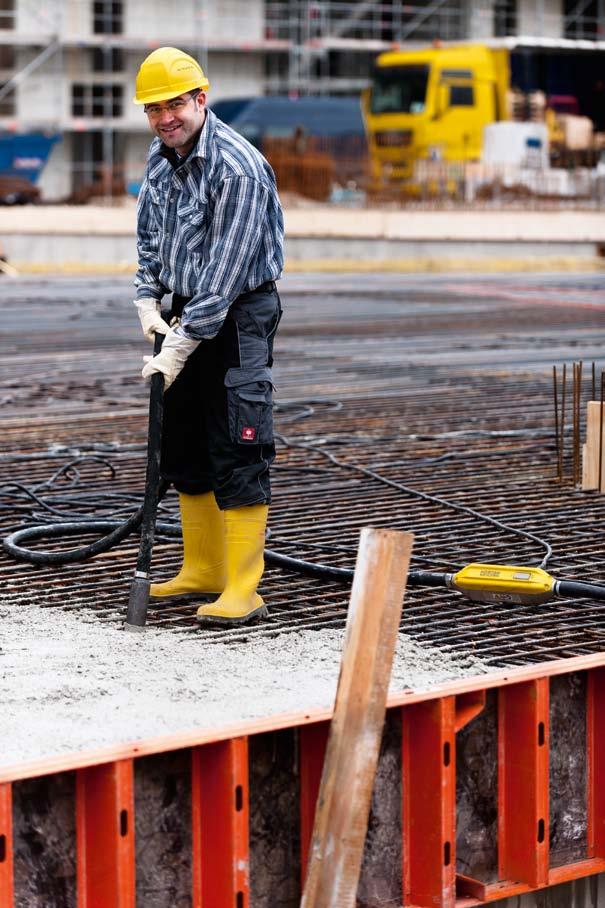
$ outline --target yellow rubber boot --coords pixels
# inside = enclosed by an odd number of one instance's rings
[[[243,623],[254,617],[266,617],[267,609],[257,590],[264,568],[264,558],[265,530],[267,521],[268,505],[251,505],[224,511],[226,552],[227,583],[223,593],[215,602],[200,607],[197,612],[197,621],[210,623],[231,624]]]
[[[179,493],[183,541],[183,563],[179,572],[173,579],[160,583],[152,583],[150,587],[150,597],[164,599],[221,593],[226,585],[224,516],[217,506],[213,491],[199,495],[190,495]]]

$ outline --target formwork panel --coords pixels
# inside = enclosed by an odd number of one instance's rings
[[[76,846],[75,801],[76,773],[69,772],[13,783],[14,888],[14,907],[19,908],[76,908]],[[5,901],[1,908],[12,908],[11,901]]]
[[[457,896],[484,903],[603,872],[605,863],[600,857],[604,769],[605,670],[600,669],[508,684],[490,692],[475,687],[455,696],[442,694],[387,711],[357,897],[357,908],[399,908],[402,902],[402,875],[406,879],[405,904],[447,908],[457,901],[452,878],[457,868]],[[77,812],[74,795],[74,773],[56,774],[13,784],[17,891],[14,903],[17,907],[134,906],[132,820],[137,817],[137,904],[150,908],[186,908],[193,905],[238,908],[294,908],[299,903],[303,805],[306,801],[308,832],[313,798],[317,792],[328,727],[325,722],[297,727],[295,717],[287,728],[149,756],[77,769]],[[560,765],[548,759],[549,746],[557,747],[558,722],[573,726],[583,710],[588,733],[579,746],[586,749],[587,856],[567,850],[568,859],[548,869],[549,805],[555,803],[562,817],[578,812],[581,787],[566,784],[578,749],[564,750]],[[494,804],[498,810],[500,875],[494,880]],[[75,850],[74,813],[78,819],[78,889],[76,894],[73,855]],[[461,844],[458,859],[453,848],[457,829]],[[71,861],[65,869],[59,865],[63,850]],[[251,868],[249,892],[247,886],[249,848]],[[9,798],[5,783],[2,789],[5,808]],[[127,823],[120,821],[129,802]],[[537,886],[530,874],[541,874]],[[0,905],[13,908],[9,897]]]
[[[192,883],[191,786],[190,751],[184,750],[139,759],[135,763],[135,839],[136,861],[136,904],[145,908],[189,908],[192,904]]]

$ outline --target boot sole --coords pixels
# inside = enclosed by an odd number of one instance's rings
[[[150,602],[174,601],[181,600],[190,600],[202,598],[209,598],[221,596],[220,592],[201,592],[196,592],[172,594],[167,594],[163,596],[155,596],[150,594]]]
[[[246,623],[255,617],[262,618],[268,617],[268,608],[264,605],[243,616],[239,617],[212,616],[210,615],[196,616],[197,622],[201,624],[238,625]]]

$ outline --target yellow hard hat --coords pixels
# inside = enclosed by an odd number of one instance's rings
[[[196,60],[179,49],[172,47],[161,47],[152,52],[141,64],[136,80],[136,92],[133,100],[135,104],[147,104],[169,99],[197,88],[204,90],[209,89],[209,83],[202,69]]]

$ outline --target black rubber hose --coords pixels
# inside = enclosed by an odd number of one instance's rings
[[[554,591],[556,596],[563,598],[570,598],[579,597],[595,599],[605,601],[605,586],[580,581],[568,580],[559,580],[555,582]]]
[[[140,508],[125,524],[106,520],[48,524],[18,530],[4,539],[4,549],[16,559],[39,565],[59,565],[77,562],[106,551],[135,531],[141,524],[143,508]],[[267,563],[283,568],[325,579],[335,579],[349,584],[353,580],[354,570],[315,563],[291,557],[266,549],[264,554]],[[103,532],[111,530],[109,534],[87,546],[72,550],[60,552],[31,549],[24,547],[22,543],[44,538],[60,538],[90,532]],[[411,571],[408,575],[408,585],[413,586],[445,587],[447,574],[424,571]],[[159,522],[155,527],[164,535],[181,537],[181,529],[178,525]],[[160,499],[166,493],[169,483],[161,482]]]
[[[143,508],[140,508],[126,523],[106,520],[48,524],[18,530],[3,540],[5,551],[18,560],[43,565],[60,565],[81,561],[106,551],[135,531],[141,524]],[[266,549],[265,556],[267,563],[303,574],[349,583],[353,581],[354,570],[350,568],[340,568],[299,559]],[[79,535],[85,532],[102,532],[111,531],[108,535],[87,546],[78,549],[60,552],[28,549],[23,543],[44,538],[48,539]],[[556,596],[562,598],[587,598],[605,601],[605,586],[573,580],[556,580],[553,591]],[[447,587],[448,574],[425,571],[409,571],[408,586]],[[178,525],[160,522],[155,526],[161,534],[180,538],[182,529]],[[168,483],[161,482],[159,500],[167,491]]]
[[[264,555],[267,562],[279,567],[292,570],[296,572],[320,577],[326,579],[336,579],[344,582],[348,582],[352,581],[354,572],[353,569],[336,567],[309,562],[281,554],[269,549],[265,549]]]
[[[346,582],[352,582],[354,575],[354,570],[350,568],[340,568],[306,561],[265,549],[265,558],[268,563],[297,572],[326,579],[334,579]],[[424,571],[409,571],[408,576],[408,586],[447,587],[447,574]]]
[[[125,623],[126,629],[141,630],[145,627],[149,603],[150,580],[149,575],[155,537],[157,509],[159,500],[161,448],[163,414],[164,376],[162,372],[156,372],[151,376],[150,389],[146,478],[139,551],[134,576],[131,583]],[[156,331],[154,342],[154,356],[160,353],[163,341],[163,335]]]
[[[139,528],[143,517],[143,505],[125,522],[107,520],[70,522],[46,524],[20,529],[4,538],[3,545],[6,552],[18,560],[41,565],[63,565],[82,561],[107,551]],[[88,533],[103,533],[110,531],[107,535],[85,546],[65,551],[55,551],[35,550],[24,547],[22,543],[40,539],[60,538]],[[156,526],[166,535],[181,536],[180,527],[162,523]],[[170,484],[162,482],[159,493],[160,500],[165,494]]]

